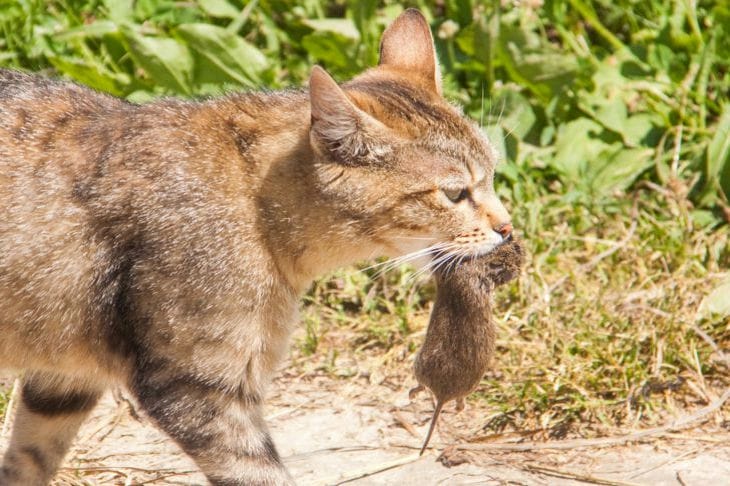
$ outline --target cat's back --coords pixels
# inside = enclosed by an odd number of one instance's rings
[[[48,144],[74,126],[78,128],[81,122],[93,118],[102,119],[106,113],[124,108],[125,102],[69,82],[54,80],[43,77],[0,68],[0,138],[2,142],[0,149],[4,151],[6,162],[8,156],[21,155],[12,151],[22,151],[22,156],[29,157],[31,149],[51,149]]]
[[[125,111],[129,105],[122,101],[75,84],[11,70],[0,69],[0,208],[10,212],[20,210],[27,198],[32,198],[35,205],[43,203],[45,199],[55,197],[65,191],[79,173],[87,171],[92,158],[99,154],[99,148],[94,147],[101,140],[97,133],[104,128],[114,124],[115,114]]]
[[[91,159],[99,152],[93,150],[95,132],[110,121],[108,114],[122,110],[125,103],[74,84],[10,70],[0,69],[0,211],[4,215],[0,224],[0,247],[6,254],[14,252],[10,245],[17,247],[25,232],[32,234],[66,234],[69,226],[79,222],[79,201],[74,199],[74,187],[81,174],[90,173]]]

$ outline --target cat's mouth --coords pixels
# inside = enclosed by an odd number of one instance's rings
[[[393,254],[384,256],[391,257],[386,267],[393,268],[400,264],[409,263],[415,266],[419,271],[433,270],[443,266],[449,266],[459,262],[478,258],[490,253],[500,246],[513,240],[511,234],[503,236],[495,232],[492,234],[476,232],[460,235],[454,238],[445,240],[434,237],[414,236],[400,236],[388,242],[388,248]]]
[[[472,234],[454,238],[454,243],[457,245],[455,253],[467,254],[465,256],[476,258],[487,254],[503,244],[511,241],[512,237],[511,233],[504,235],[499,234],[495,231],[487,233],[482,233],[478,235]]]

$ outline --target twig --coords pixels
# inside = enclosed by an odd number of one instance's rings
[[[528,471],[535,473],[539,473],[566,479],[571,479],[593,484],[609,486],[638,486],[638,484],[619,481],[592,476],[590,475],[559,470],[541,466],[527,464],[523,467]]]
[[[15,378],[12,389],[3,420],[3,424],[2,429],[0,432],[0,438],[5,436],[9,429],[10,422],[10,418],[12,414],[15,402],[20,391],[20,378]]]
[[[730,367],[730,355],[726,354],[717,344],[710,335],[700,328],[695,324],[689,327],[698,335],[719,355],[719,359],[725,363]]]
[[[677,471],[675,476],[677,480],[680,484],[682,486],[688,486],[684,480],[683,480],[679,471]]]
[[[284,408],[284,409],[266,416],[266,422],[270,422],[280,418],[284,416],[292,414],[306,406],[308,402],[304,401],[298,404],[293,407],[288,408]]]
[[[453,447],[463,450],[476,450],[487,451],[491,450],[508,451],[560,450],[565,450],[581,448],[602,448],[632,442],[666,433],[673,430],[679,430],[702,419],[708,415],[720,409],[730,397],[730,387],[720,397],[707,406],[688,416],[684,417],[664,426],[647,429],[623,436],[599,438],[595,439],[582,439],[563,441],[552,443],[540,443],[534,442],[517,444],[511,443],[465,444],[456,445]]]
[[[143,422],[143,420],[139,413],[138,413],[136,405],[126,396],[124,391],[120,387],[116,387],[112,392],[113,397],[118,406],[123,406],[121,405],[126,404],[129,414],[132,418],[138,422]]]
[[[727,435],[719,437],[709,436],[705,435],[701,436],[686,435],[677,433],[666,433],[661,435],[661,437],[667,439],[685,441],[691,441],[702,442],[717,443],[726,444],[730,443],[730,439],[728,439]]]
[[[376,450],[380,449],[380,447],[359,445],[352,445],[350,446],[339,446],[323,448],[309,451],[302,453],[291,455],[283,458],[284,462],[288,463],[310,458],[310,457],[325,453],[340,452],[356,452],[361,451]]]
[[[178,471],[174,469],[166,468],[161,468],[151,469],[129,466],[117,466],[105,467],[85,466],[77,467],[69,466],[59,468],[59,471],[78,472],[107,472],[120,475],[127,471],[149,474],[157,474],[180,475],[195,474],[199,472],[192,470],[186,471]]]
[[[422,457],[418,454],[414,454],[409,456],[377,465],[357,471],[345,474],[344,476],[341,475],[320,480],[310,483],[309,486],[335,486],[351,482],[363,478],[368,477],[418,460]]]
[[[690,456],[703,451],[709,448],[709,445],[705,445],[700,447],[695,448],[673,457],[667,460],[661,462],[644,470],[638,472],[630,476],[629,479],[633,479],[643,475],[660,468],[666,465],[671,464],[680,460],[688,456]]]
[[[399,411],[393,411],[393,417],[397,423],[407,431],[412,437],[418,438],[419,436],[417,432],[414,428],[403,416]]]
[[[139,481],[131,484],[139,486],[166,479],[177,476],[188,475],[192,472],[188,472],[182,471],[184,472],[175,472],[171,473],[163,474],[151,479],[143,481]]]

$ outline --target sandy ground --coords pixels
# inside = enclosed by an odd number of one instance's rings
[[[267,408],[268,420],[278,449],[292,474],[300,485],[468,485],[570,485],[583,484],[708,486],[730,484],[730,433],[724,425],[723,413],[707,416],[698,422],[703,428],[654,435],[641,443],[609,448],[571,448],[564,450],[535,450],[519,452],[456,450],[452,446],[474,436],[473,426],[484,416],[484,411],[468,409],[457,415],[451,409],[446,411],[432,441],[433,447],[422,457],[418,457],[417,450],[425,434],[432,409],[430,399],[424,394],[411,403],[407,397],[408,384],[384,382],[375,385],[365,378],[345,380],[324,377],[281,376],[274,384]],[[190,485],[205,484],[205,480],[176,446],[143,417],[136,418],[129,404],[109,393],[82,429],[72,450],[54,485]],[[496,442],[515,444],[518,438],[503,436],[494,438]],[[0,451],[7,445],[7,433],[0,441]]]

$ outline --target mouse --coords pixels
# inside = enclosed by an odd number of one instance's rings
[[[427,447],[444,404],[452,400],[457,400],[457,410],[462,410],[464,403],[464,397],[474,390],[489,367],[495,348],[496,332],[492,317],[491,295],[495,287],[505,284],[518,276],[524,260],[524,246],[520,240],[513,236],[487,254],[462,261],[456,265],[439,269],[434,272],[436,283],[436,298],[431,312],[424,342],[415,359],[414,370],[419,385],[410,391],[409,395],[411,399],[426,387],[434,395],[436,403],[426,438],[420,451],[421,456]]]

